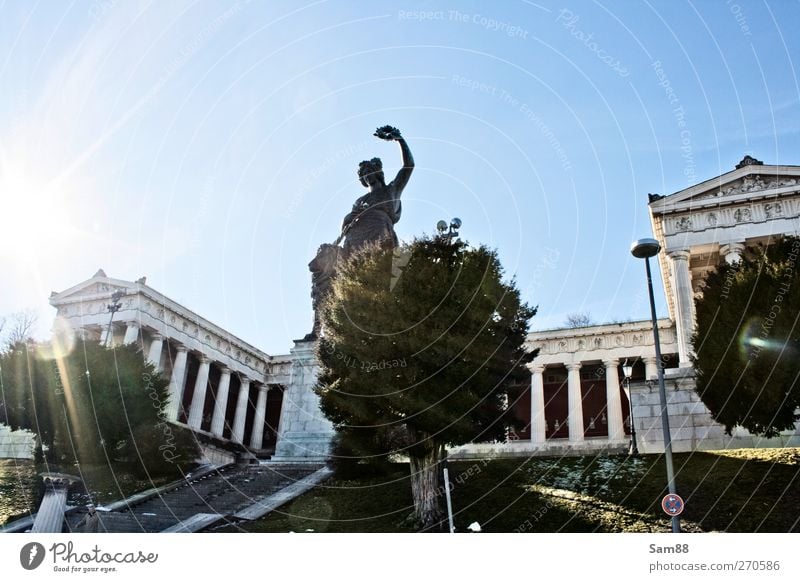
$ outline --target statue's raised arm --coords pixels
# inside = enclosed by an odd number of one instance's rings
[[[387,125],[377,129],[374,134],[378,138],[389,141],[397,141],[400,145],[404,164],[393,181],[385,184],[382,163],[378,157],[363,161],[359,164],[358,174],[359,180],[369,191],[357,199],[350,213],[343,219],[341,235],[335,244],[344,239],[344,251],[348,253],[367,244],[380,241],[395,246],[399,243],[393,227],[399,220],[402,212],[400,197],[409,179],[414,167],[414,162],[409,148],[398,129]]]
[[[399,243],[394,227],[401,215],[400,197],[413,171],[414,161],[409,147],[397,128],[387,125],[377,129],[374,134],[378,138],[399,143],[404,164],[392,182],[385,184],[381,159],[377,158],[361,161],[358,170],[358,180],[368,191],[357,198],[350,212],[344,217],[339,237],[331,244],[323,244],[309,266],[312,273],[312,295],[315,314],[314,328],[305,339],[315,339],[320,332],[319,309],[329,291],[331,282],[335,274],[337,262],[365,246],[378,243],[384,246],[396,247]]]
[[[400,146],[403,161],[403,165],[392,182],[398,200],[409,179],[414,168],[414,161],[409,147],[398,129],[392,126],[386,125],[377,129],[374,135],[379,138],[389,141],[397,141]]]

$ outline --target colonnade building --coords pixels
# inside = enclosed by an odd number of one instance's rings
[[[667,317],[658,321],[664,365],[673,448],[677,451],[759,446],[800,446],[800,426],[771,439],[758,438],[738,427],[728,436],[697,396],[691,342],[695,327],[694,298],[702,293],[703,279],[723,261],[734,264],[751,248],[768,243],[783,235],[800,235],[800,166],[768,165],[747,155],[729,172],[666,196],[649,194],[649,208],[653,232],[661,247],[658,258],[668,309]],[[626,447],[632,422],[641,452],[660,452],[664,451],[652,323],[645,321],[533,332],[529,335],[528,346],[541,350],[531,366],[531,384],[510,395],[517,417],[528,427],[510,435],[507,443],[471,444],[453,450],[456,456],[484,456],[498,454],[579,453],[603,450],[620,450]],[[630,379],[622,378],[622,363],[634,364]],[[646,284],[642,275],[642,290]]]
[[[311,390],[315,374],[312,346],[300,343],[288,355],[269,355],[148,286],[144,277],[134,282],[108,277],[102,268],[91,278],[62,292],[51,294],[50,303],[57,311],[54,333],[66,334],[73,338],[99,341],[105,345],[137,344],[148,361],[169,378],[169,399],[165,413],[167,420],[184,425],[196,433],[207,461],[217,463],[231,462],[244,453],[248,457],[314,461],[326,459],[332,428],[319,410],[316,397]]]
[[[626,450],[633,428],[641,452],[663,452],[656,366],[664,367],[673,446],[676,451],[732,447],[800,445],[800,429],[766,441],[737,428],[731,436],[712,417],[697,395],[691,359],[695,296],[702,292],[702,280],[723,261],[736,262],[752,247],[784,234],[800,234],[800,166],[768,166],[748,155],[729,172],[667,196],[648,195],[653,234],[662,247],[658,257],[669,312],[658,323],[663,359],[656,362],[651,320],[531,332],[527,346],[540,351],[530,366],[530,382],[509,392],[509,403],[523,428],[509,432],[504,442],[468,444],[451,450],[453,457],[482,457],[498,455],[573,454]],[[222,463],[244,455],[282,461],[320,462],[328,456],[334,429],[322,414],[313,388],[318,370],[313,342],[297,341],[287,355],[269,355],[149,287],[143,278],[134,282],[110,278],[101,270],[88,280],[50,297],[50,304],[57,309],[55,329],[113,344],[137,343],[145,356],[170,379],[169,421],[184,424],[199,435],[207,461]],[[111,318],[108,307],[116,298],[119,308]],[[625,364],[630,365],[631,375],[624,377]]]

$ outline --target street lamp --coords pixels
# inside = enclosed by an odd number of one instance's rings
[[[629,419],[631,438],[629,449],[629,455],[638,455],[639,453],[637,445],[631,393],[630,386],[630,380],[633,370],[633,364],[629,364],[628,360],[626,359],[622,366],[625,381],[624,385],[624,389],[629,402]]]
[[[676,495],[676,490],[673,465],[671,440],[665,387],[659,336],[653,290],[651,269],[649,261],[650,257],[656,256],[660,250],[660,245],[656,239],[646,238],[635,241],[631,247],[631,252],[634,257],[645,259],[647,280],[651,312],[658,376],[661,411],[662,428],[665,447],[665,454],[668,484],[669,494]],[[672,533],[680,533],[680,521],[678,515],[672,515]]]
[[[453,516],[452,503],[450,492],[449,473],[446,450],[442,460],[444,485],[447,509],[449,529],[449,533],[455,533]],[[450,244],[454,237],[458,237],[458,230],[462,225],[462,221],[458,218],[454,217],[449,224],[443,220],[438,221],[436,227],[440,236]]]
[[[443,220],[438,221],[436,228],[440,235],[446,238],[448,242],[452,240],[453,237],[458,236],[458,231],[462,225],[462,221],[458,218],[453,218],[449,224]]]
[[[121,299],[126,293],[122,290],[118,290],[112,294],[111,299],[112,303],[107,305],[107,308],[110,313],[110,318],[106,340],[107,347],[113,344],[113,330],[112,326],[113,322],[114,314],[121,309]]]

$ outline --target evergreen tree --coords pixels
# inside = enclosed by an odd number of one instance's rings
[[[69,354],[61,355],[48,344],[18,342],[0,357],[0,374],[2,381],[0,420],[15,429],[28,429],[37,435],[37,457],[48,465],[69,472],[76,463],[105,464],[115,470],[126,470],[143,477],[179,473],[182,468],[196,461],[198,453],[197,446],[190,434],[165,420],[163,415],[168,399],[168,380],[145,360],[140,350],[133,345],[119,346],[108,349],[96,342],[77,342]]]
[[[697,374],[698,393],[716,421],[724,425],[729,435],[734,426],[739,425],[753,433],[769,437],[776,436],[781,430],[792,429],[797,418],[795,412],[800,404],[799,368],[797,363],[800,358],[800,285],[800,238],[787,237],[767,246],[750,251],[739,263],[722,265],[706,279],[701,298],[696,301],[697,331],[692,341],[696,354],[693,359]]]
[[[485,247],[470,248],[466,243],[441,236],[420,239],[396,248],[368,247],[340,265],[322,313],[323,335],[317,348],[321,369],[317,387],[322,409],[338,430],[343,449],[369,463],[397,455],[409,457],[415,518],[423,528],[440,525],[443,515],[440,463],[445,457],[446,446],[504,438],[511,419],[506,393],[510,385],[530,380],[524,365],[534,357],[524,349],[529,321],[536,311],[521,302],[515,283],[502,281],[503,272],[495,252]]]

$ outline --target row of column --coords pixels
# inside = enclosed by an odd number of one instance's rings
[[[606,402],[608,421],[608,439],[614,441],[625,440],[622,404],[620,396],[619,359],[608,359],[603,361],[606,381]],[[569,440],[575,442],[584,441],[584,428],[580,370],[582,363],[565,363],[568,373],[568,418]],[[544,377],[545,365],[534,365],[530,368],[532,372],[531,391],[531,442],[536,443],[546,443],[546,427],[544,385]],[[655,357],[644,357],[646,378],[651,378],[657,375],[656,361]]]
[[[169,385],[169,401],[166,411],[167,420],[177,421],[185,383],[188,351],[186,346],[178,345]],[[211,362],[209,358],[201,354],[199,367],[188,413],[187,424],[192,430],[200,431],[202,422]],[[218,438],[222,438],[225,424],[225,414],[230,388],[231,369],[226,366],[221,366],[221,373],[216,395],[210,429],[211,433]],[[243,445],[248,400],[251,380],[244,375],[240,375],[240,384],[231,432],[231,440]],[[270,385],[256,385],[258,392],[254,419],[249,440],[249,448],[261,449],[263,444],[263,434],[267,409],[267,397]],[[160,363],[165,337],[159,333],[153,333],[146,358],[154,367],[161,369]],[[128,322],[123,344],[135,343],[139,336],[139,325],[135,322]]]
[[[679,356],[679,365],[683,367],[691,365],[691,357],[692,351],[691,338],[694,332],[695,317],[694,306],[694,295],[691,272],[689,264],[691,253],[689,249],[682,249],[669,252],[668,256],[670,261],[671,287],[672,294],[675,300],[675,317]],[[741,261],[745,248],[745,241],[735,241],[720,245],[719,251],[722,258],[730,265]]]
[[[202,354],[188,413],[187,424],[191,429],[198,431],[201,429],[211,360]],[[170,403],[168,418],[173,421],[177,420],[186,370],[187,350],[186,346],[178,346],[170,384]],[[225,420],[225,413],[230,387],[231,370],[226,366],[222,366],[212,417],[210,430],[215,437],[222,438]],[[233,424],[231,430],[231,440],[244,444],[246,414],[251,380],[244,375],[240,375],[240,384],[236,402]],[[258,392],[254,418],[249,441],[249,448],[261,449],[263,444],[263,434],[267,409],[267,394],[272,386],[261,384],[255,386]]]

